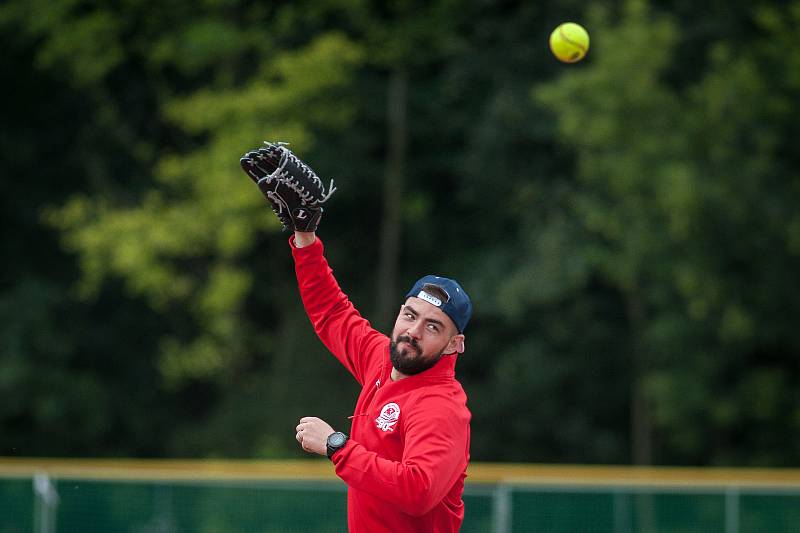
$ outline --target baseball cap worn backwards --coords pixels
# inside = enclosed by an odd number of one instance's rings
[[[457,281],[448,278],[432,275],[426,275],[419,279],[407,294],[406,298],[413,296],[421,299],[439,308],[452,319],[460,334],[464,331],[471,317],[472,311],[472,304],[470,298]],[[434,286],[443,292],[448,297],[444,300],[424,290],[429,286]]]

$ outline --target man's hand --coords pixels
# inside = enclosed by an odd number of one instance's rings
[[[316,417],[302,417],[296,428],[296,439],[303,449],[308,452],[318,454],[323,456],[327,456],[327,439],[335,431],[332,427],[322,420]]]

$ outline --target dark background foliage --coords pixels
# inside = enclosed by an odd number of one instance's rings
[[[358,388],[316,340],[299,303],[286,239],[257,191],[238,168],[238,157],[264,140],[285,140],[326,179],[335,178],[340,189],[327,208],[319,234],[342,287],[377,328],[387,330],[404,291],[422,273],[437,272],[461,279],[476,305],[458,372],[473,410],[473,459],[497,461],[796,466],[800,460],[800,277],[800,178],[798,171],[800,52],[795,44],[800,5],[796,2],[603,2],[307,1],[260,4],[232,1],[157,2],[11,1],[0,6],[1,140],[0,389],[0,454],[10,456],[299,457],[292,430],[297,417],[316,414],[345,429]],[[549,32],[566,19],[583,22],[593,38],[589,56],[578,65],[559,64],[546,49]]]

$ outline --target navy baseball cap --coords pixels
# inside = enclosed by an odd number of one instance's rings
[[[460,334],[464,331],[471,317],[473,306],[468,295],[457,281],[448,278],[432,275],[426,275],[418,280],[405,297],[417,297],[439,308],[452,319]],[[433,286],[441,290],[448,297],[444,301],[438,297],[425,291],[426,286]]]

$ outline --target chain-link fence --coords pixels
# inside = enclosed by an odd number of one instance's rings
[[[0,477],[0,533],[87,533],[128,532],[134,533],[333,532],[346,531],[346,486],[334,478],[308,475],[298,471],[296,480],[283,474],[280,479],[269,479],[269,474],[238,477],[235,473],[203,474],[193,479],[189,469],[171,479],[168,471],[155,476],[151,467],[143,472],[129,466],[111,476],[79,468],[59,473],[59,469],[35,471],[29,475],[19,472]],[[734,476],[717,485],[707,479],[653,480],[599,479],[594,470],[589,476],[577,478],[574,470],[561,482],[533,477],[492,481],[468,481],[464,496],[466,511],[462,532],[627,533],[800,533],[800,484],[736,481]]]

